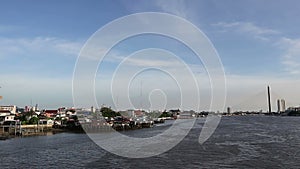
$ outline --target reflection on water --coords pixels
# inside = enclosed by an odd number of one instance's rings
[[[300,128],[299,117],[278,117],[256,116],[238,116],[236,117],[223,117],[219,127],[210,139],[201,146],[198,142],[198,137],[204,121],[199,119],[194,127],[183,141],[174,148],[167,152],[158,156],[142,159],[131,159],[117,156],[107,152],[97,146],[84,134],[62,133],[49,136],[42,136],[10,139],[4,141],[0,141],[0,150],[1,168],[64,168],[68,167],[77,168],[155,168],[159,167],[170,168],[267,168],[297,168],[300,164]],[[153,128],[130,131],[126,131],[126,135],[137,137],[143,137],[152,136],[161,132],[171,125],[165,124]]]

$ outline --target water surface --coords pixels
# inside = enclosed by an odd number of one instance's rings
[[[204,120],[198,120],[188,136],[179,144],[169,151],[158,156],[142,159],[131,159],[118,156],[105,151],[92,142],[86,134],[62,133],[49,136],[43,136],[11,139],[0,142],[0,154],[1,168],[96,168],[189,168],[299,168],[300,164],[300,117],[283,117],[261,116],[238,116],[234,117],[223,117],[220,124],[215,132],[210,139],[201,146],[198,142],[198,138]],[[169,127],[169,123],[148,129],[128,131],[124,134],[136,137],[143,137],[152,136],[161,132]]]

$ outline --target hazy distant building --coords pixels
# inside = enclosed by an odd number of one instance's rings
[[[229,107],[227,107],[227,114],[230,114],[231,112],[231,108]]]
[[[285,112],[286,109],[285,100],[283,99],[280,100],[279,98],[277,101],[277,106],[278,110],[277,108],[278,111],[276,112],[280,113]]]
[[[279,98],[277,101],[277,112],[280,113],[281,111],[281,103]]]
[[[286,111],[286,103],[284,99],[281,99],[281,111],[284,112]]]

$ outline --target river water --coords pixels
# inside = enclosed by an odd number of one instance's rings
[[[215,133],[201,146],[198,142],[198,137],[203,123],[203,119],[197,120],[195,125],[186,138],[174,148],[160,155],[148,158],[138,159],[132,159],[118,156],[108,152],[97,146],[86,134],[63,133],[47,136],[42,136],[10,139],[4,141],[0,141],[0,168],[104,168],[299,168],[300,164],[300,117],[283,117],[261,116],[236,116],[234,117],[223,117]],[[168,128],[170,122],[153,128],[127,131],[126,135],[133,135],[139,137],[144,137],[151,134],[160,132]]]

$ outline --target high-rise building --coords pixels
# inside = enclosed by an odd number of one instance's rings
[[[286,108],[285,101],[284,99],[278,99],[277,101],[278,113],[280,113],[285,112]]]
[[[285,112],[286,108],[286,103],[284,99],[281,99],[281,111],[284,112]]]
[[[231,108],[229,107],[227,107],[227,114],[230,114],[231,112]]]

